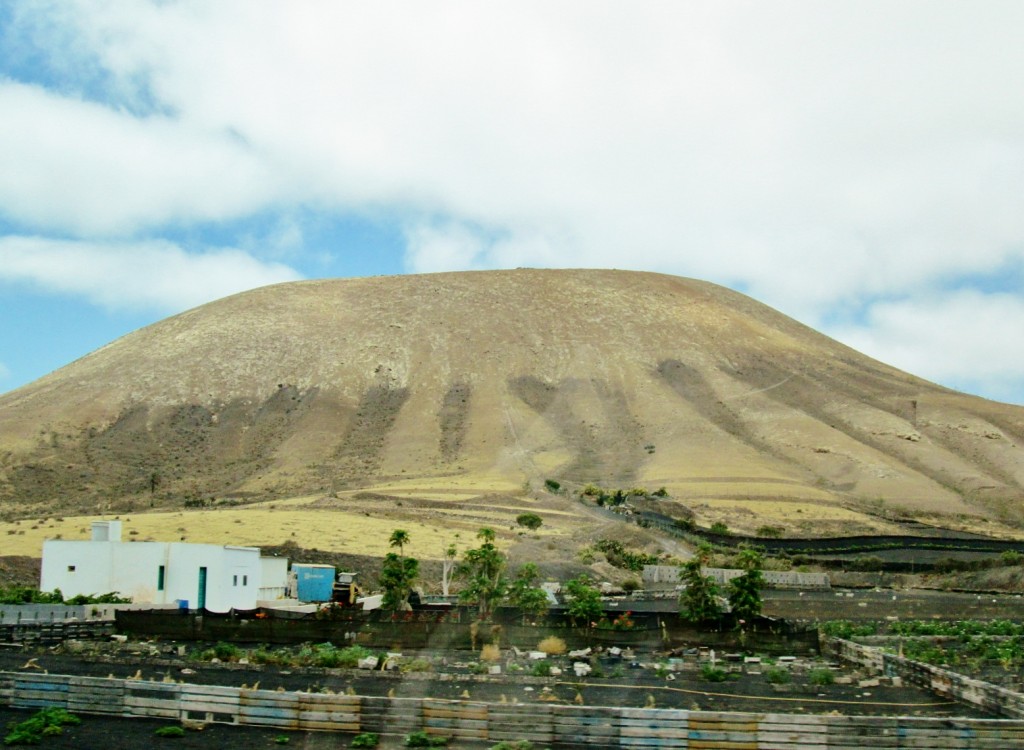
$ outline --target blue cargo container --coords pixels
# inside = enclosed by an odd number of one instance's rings
[[[292,565],[292,571],[295,576],[296,584],[296,595],[299,601],[306,602],[326,602],[331,601],[336,567],[327,565],[305,564],[297,563]]]

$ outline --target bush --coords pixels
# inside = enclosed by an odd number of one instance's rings
[[[884,561],[880,558],[876,556],[859,556],[850,562],[849,566],[851,570],[860,571],[877,571],[883,569],[884,565]]]
[[[236,644],[220,642],[214,646],[213,651],[214,655],[220,660],[226,662],[233,662],[237,661],[243,656],[243,652]]]
[[[558,494],[561,488],[560,483],[555,480],[551,479],[545,479],[545,486],[548,490],[554,494]]]
[[[701,674],[703,680],[711,682],[724,682],[727,678],[727,673],[723,669],[706,664],[702,666]]]
[[[561,655],[567,652],[567,647],[564,640],[556,636],[550,636],[543,639],[537,646],[537,650],[542,652],[550,656]]]
[[[489,750],[533,750],[533,745],[530,741],[523,740],[517,741],[502,741],[492,746]]]
[[[375,748],[379,743],[379,736],[377,733],[365,732],[357,735],[352,739],[351,747],[356,748]]]
[[[877,634],[878,626],[873,623],[868,623],[857,625],[847,620],[835,620],[824,623],[820,626],[822,631],[826,636],[849,640],[852,637],[860,637],[873,635]],[[899,633],[899,629],[900,623],[894,623],[894,632]]]
[[[632,593],[642,588],[642,584],[637,578],[629,578],[624,580],[621,585],[623,590],[627,593]]]
[[[500,661],[501,657],[500,648],[494,644],[487,644],[482,647],[480,655],[480,660],[484,662],[490,662],[492,663]]]
[[[835,680],[833,672],[826,668],[817,668],[811,670],[808,677],[810,684],[818,686],[824,686],[833,684]]]
[[[433,664],[429,659],[417,658],[401,665],[400,672],[405,673],[416,672],[420,673],[425,672],[429,672],[433,670]]]
[[[257,664],[272,665],[286,662],[287,657],[279,653],[272,651],[265,645],[261,645],[260,647],[250,653],[249,658],[252,663]]]
[[[766,680],[771,684],[788,684],[791,680],[791,676],[788,670],[778,667],[774,667],[765,671]]]
[[[769,538],[778,538],[782,537],[784,531],[782,527],[767,525],[763,525],[757,529],[756,534],[758,537]]]
[[[172,725],[158,728],[154,733],[156,736],[168,738],[179,738],[185,736],[185,730],[180,726]]]
[[[548,677],[551,673],[552,665],[547,661],[537,661],[531,669],[531,674],[536,677]]]
[[[27,719],[19,723],[8,725],[9,732],[4,738],[4,745],[37,745],[43,737],[61,734],[65,725],[76,725],[80,723],[80,719],[62,708],[52,707],[40,710]]]
[[[722,535],[729,535],[730,533],[728,526],[723,522],[719,521],[712,524],[710,528],[711,533]]]
[[[539,515],[535,513],[524,513],[517,516],[516,520],[518,525],[522,526],[531,530],[535,530],[541,527],[543,523],[543,518]]]
[[[442,736],[430,735],[423,731],[416,731],[405,736],[405,745],[408,747],[440,747],[445,746],[448,742],[448,738]]]
[[[329,642],[305,647],[299,652],[296,658],[299,664],[328,668],[352,668],[356,667],[360,659],[374,656],[373,652],[363,646],[355,645],[342,648],[338,648]]]

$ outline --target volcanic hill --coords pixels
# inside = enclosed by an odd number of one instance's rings
[[[984,518],[1018,524],[1024,509],[1024,409],[953,392],[872,360],[738,293],[709,283],[649,273],[596,270],[523,270],[296,282],[263,288],[210,303],[135,332],[27,386],[0,397],[0,509],[9,518],[53,508],[91,512],[121,508],[179,507],[188,499],[264,500],[291,496],[417,488],[427,492],[456,486],[481,495],[542,489],[547,478],[572,488],[591,482],[607,487],[665,487],[678,503],[697,509],[730,502],[757,516],[757,503],[798,503],[830,508],[898,508],[900,513]]]

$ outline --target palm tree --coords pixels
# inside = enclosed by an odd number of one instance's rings
[[[392,530],[389,540],[389,547],[398,547],[400,556],[404,557],[404,547],[410,540],[410,536],[407,531],[400,529]]]

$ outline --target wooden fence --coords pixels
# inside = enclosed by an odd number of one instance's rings
[[[398,736],[417,731],[454,738],[489,742],[527,740],[543,746],[566,747],[584,744],[598,748],[701,748],[707,750],[851,750],[911,747],[921,750],[978,749],[1004,750],[1024,746],[1024,721],[967,719],[702,712],[685,710],[579,706],[546,703],[508,704],[294,692],[46,674],[0,672],[0,702],[22,710],[56,706],[72,712],[260,726],[283,730],[367,732]]]

